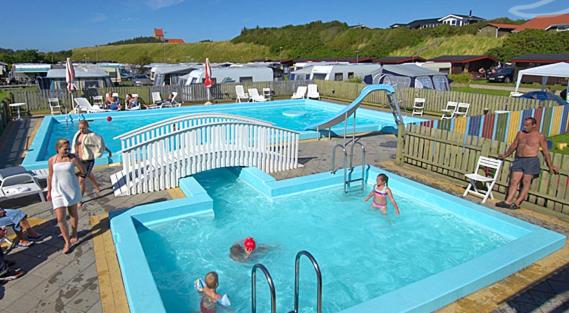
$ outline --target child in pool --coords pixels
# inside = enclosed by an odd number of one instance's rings
[[[261,244],[258,247],[255,241],[252,237],[248,237],[243,241],[243,245],[238,242],[234,244],[230,247],[230,258],[238,262],[245,262],[252,257],[260,255],[268,250],[268,246]]]
[[[376,184],[373,189],[369,194],[363,201],[366,202],[373,197],[373,200],[371,206],[380,210],[382,214],[387,215],[387,204],[386,197],[388,197],[395,209],[396,216],[400,214],[400,212],[397,204],[393,197],[391,190],[388,186],[388,176],[384,174],[379,174],[376,180]]]
[[[206,274],[204,282],[200,279],[196,280],[196,284],[195,288],[201,293],[202,297],[200,301],[200,313],[215,313],[217,308],[217,302],[223,306],[230,306],[230,302],[226,295],[218,294],[216,290],[219,284],[218,281],[218,274],[215,272],[210,272]]]

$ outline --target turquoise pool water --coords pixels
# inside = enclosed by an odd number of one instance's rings
[[[220,112],[245,116],[271,122],[277,126],[301,132],[301,139],[308,139],[303,134],[313,133],[312,137],[316,136],[316,132],[305,132],[305,128],[316,123],[330,118],[344,107],[341,105],[317,101],[306,103],[302,101],[282,101],[276,104],[267,103],[263,104],[233,104],[225,105],[185,107],[180,109],[146,110],[136,112],[121,112],[87,115],[91,129],[103,136],[108,147],[114,152],[120,151],[120,142],[112,138],[124,133],[155,122],[177,116],[205,111],[212,112]],[[41,140],[45,141],[44,148],[38,153],[36,161],[45,161],[55,153],[54,148],[56,141],[60,138],[67,138],[71,140],[77,129],[77,119],[72,123],[68,123],[63,119],[54,119],[50,128]],[[370,110],[359,109],[357,119],[358,131],[383,130],[388,128],[392,130],[395,125],[393,116],[389,113]],[[416,122],[422,119],[406,117],[405,122]],[[343,131],[343,124],[333,127],[333,130]],[[107,121],[106,116],[112,116],[112,121]],[[353,119],[349,119],[349,125],[352,125]]]
[[[307,249],[316,257],[323,271],[324,312],[336,312],[384,294],[463,263],[509,243],[511,240],[451,213],[428,198],[422,199],[401,190],[393,190],[403,215],[396,217],[391,213],[387,219],[362,201],[365,194],[356,193],[345,195],[340,187],[330,187],[284,197],[267,198],[241,181],[230,171],[218,170],[196,175],[196,179],[202,184],[214,201],[215,217],[196,217],[177,219],[164,223],[138,227],[138,234],[167,312],[198,312],[199,297],[193,288],[193,280],[209,271],[217,271],[220,276],[220,292],[230,295],[235,313],[250,311],[250,268],[256,261],[266,265],[275,280],[278,312],[291,311],[294,283],[294,255],[300,250]],[[252,235],[258,242],[271,246],[270,252],[246,264],[237,263],[228,258],[228,250],[233,242]],[[315,294],[315,275],[307,261],[303,261],[301,271],[301,312],[314,312]],[[258,312],[269,312],[268,288],[261,275],[258,281]]]

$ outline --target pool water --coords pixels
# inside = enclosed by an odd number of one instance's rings
[[[394,189],[394,195],[402,212],[401,216],[395,216],[391,207],[387,218],[362,201],[368,193],[353,193],[346,196],[341,187],[332,187],[283,197],[267,198],[238,179],[230,170],[216,170],[196,175],[196,179],[202,184],[214,201],[215,218],[202,216],[178,219],[146,227],[139,225],[137,230],[147,259],[165,306],[168,312],[199,312],[199,297],[193,286],[194,280],[210,271],[217,271],[220,278],[218,292],[229,294],[234,312],[250,312],[250,273],[253,263],[261,262],[268,268],[275,282],[278,312],[288,312],[292,309],[294,289],[294,257],[299,250],[308,250],[315,256],[321,266],[323,278],[323,312],[336,312],[366,301],[465,262],[508,243],[509,239],[456,216],[426,199],[418,199]],[[258,243],[270,246],[270,251],[247,263],[236,263],[228,257],[229,248],[234,242],[252,235]],[[305,258],[301,264],[301,283],[300,302],[301,312],[315,312],[315,273]],[[262,273],[258,272],[258,312],[269,312],[270,305],[268,289]]]
[[[177,116],[205,111],[212,112],[220,112],[240,115],[271,122],[277,126],[297,131],[304,132],[305,128],[334,116],[344,106],[322,102],[316,104],[300,103],[296,102],[292,104],[280,104],[276,105],[266,104],[252,104],[247,107],[234,105],[198,106],[174,110],[167,109],[147,111],[113,113],[111,121],[107,121],[106,116],[102,115],[95,119],[89,120],[90,128],[102,136],[107,146],[114,152],[120,151],[120,141],[113,139],[114,137],[149,124]],[[60,138],[66,138],[71,141],[73,136],[77,130],[77,120],[72,123],[67,123],[63,121],[56,121],[47,134],[47,149],[40,154],[37,161],[45,161],[55,153],[55,143]],[[394,119],[391,113],[359,109],[357,119],[358,127],[373,126],[375,130],[380,130],[386,127],[395,127]],[[405,117],[406,122],[412,122],[422,120],[412,117]],[[335,130],[343,130],[343,123],[333,128]],[[353,125],[353,119],[349,119],[348,125]]]

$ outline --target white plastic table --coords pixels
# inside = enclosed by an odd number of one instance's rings
[[[10,106],[8,107],[16,107],[17,109],[17,116],[16,120],[21,120],[20,110],[20,106],[21,107],[26,105],[26,103],[12,103],[8,105]]]

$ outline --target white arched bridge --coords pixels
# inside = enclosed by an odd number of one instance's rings
[[[235,115],[212,113],[198,113],[173,118],[151,124],[115,137],[121,141],[121,148],[123,169],[110,177],[116,195],[129,195],[163,190],[177,187],[180,178],[212,169],[237,166],[256,167],[268,173],[288,170],[298,167],[298,151],[299,133],[275,126],[267,122]]]

